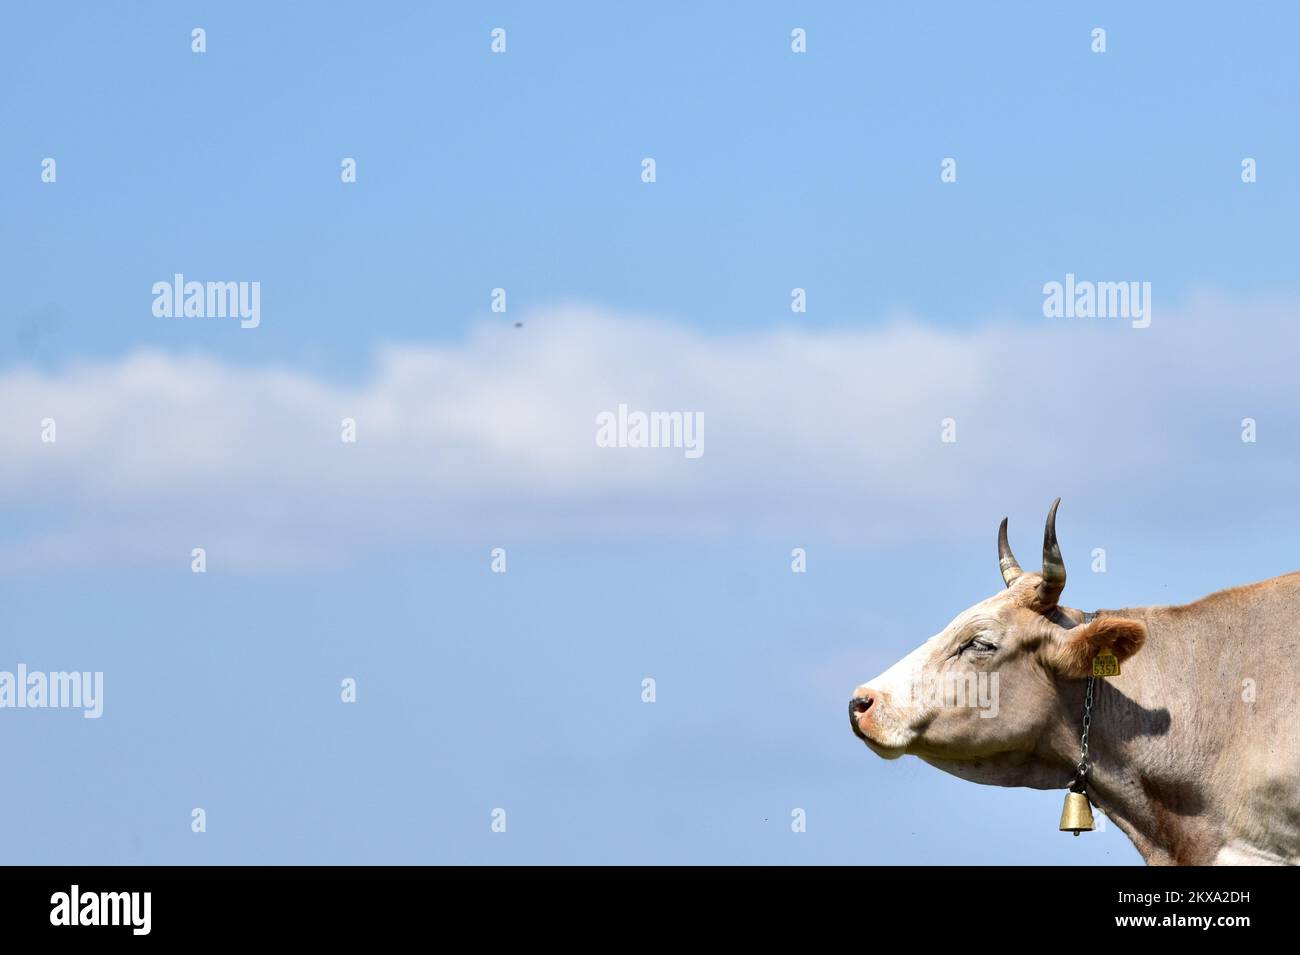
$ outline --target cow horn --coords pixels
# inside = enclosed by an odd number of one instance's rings
[[[1066,583],[1066,572],[1056,535],[1055,520],[1061,498],[1057,498],[1049,511],[1045,528],[1043,556],[1042,579],[1038,589],[1038,602],[1041,607],[1048,608],[1055,607]]]
[[[1008,587],[1024,573],[1015,558],[1008,541],[1008,519],[1004,517],[1000,525],[998,541],[999,565],[1004,582]]]

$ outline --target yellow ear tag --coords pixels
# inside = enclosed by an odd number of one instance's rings
[[[1092,671],[1093,677],[1104,677],[1119,676],[1121,672],[1119,661],[1110,650],[1103,650],[1094,657]]]

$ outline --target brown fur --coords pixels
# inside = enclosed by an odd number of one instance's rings
[[[1081,678],[1091,675],[1094,658],[1103,650],[1110,650],[1121,663],[1138,652],[1146,640],[1147,632],[1145,624],[1137,620],[1109,617],[1104,617],[1066,631],[1064,638],[1053,641],[1050,653],[1054,667],[1065,677]]]
[[[1214,608],[1218,604],[1228,604],[1238,601],[1246,601],[1263,592],[1283,585],[1294,584],[1300,579],[1300,571],[1298,571],[1257,582],[1223,589],[1207,595],[1188,604],[1168,607],[1173,613],[1192,613]]]

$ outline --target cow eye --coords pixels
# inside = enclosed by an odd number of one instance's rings
[[[995,644],[985,639],[977,637],[970,641],[964,649],[970,649],[981,654],[989,654],[995,651],[997,648]]]

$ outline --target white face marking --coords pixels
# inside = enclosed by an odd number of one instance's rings
[[[913,689],[930,663],[951,641],[955,634],[978,620],[987,620],[990,626],[996,625],[983,602],[963,612],[939,633],[930,638],[877,677],[860,686],[859,691],[868,688],[889,695],[897,706],[904,706],[913,694]]]
[[[858,728],[879,748],[900,753],[917,737],[913,727],[920,725],[930,716],[936,703],[924,692],[927,673],[931,674],[944,661],[957,634],[973,627],[998,628],[996,608],[1006,597],[1001,593],[962,612],[946,627],[875,678],[859,686],[854,697],[873,697],[873,706],[857,718]]]
[[[872,691],[887,696],[895,706],[905,706],[907,701],[913,698],[913,690],[930,659],[947,640],[947,630],[930,638],[876,677],[859,687],[859,691]]]

